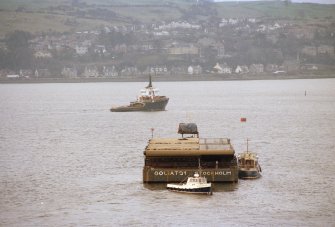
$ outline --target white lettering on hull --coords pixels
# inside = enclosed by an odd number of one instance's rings
[[[155,170],[154,173],[155,176],[185,176],[187,175],[187,171],[176,171],[178,170],[173,171],[159,170],[161,171]],[[213,176],[211,175],[218,176],[225,176],[232,175],[231,171],[201,171],[201,175],[206,176]]]
[[[187,175],[187,172],[185,171],[154,171],[154,175],[157,176],[183,176]]]
[[[219,175],[220,176],[231,175],[231,171],[213,171],[215,172],[209,171],[204,171],[203,173],[202,171],[202,175],[207,176],[215,175],[215,176]]]

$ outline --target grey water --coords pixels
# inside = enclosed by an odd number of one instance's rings
[[[113,105],[124,105],[134,100],[146,83],[71,83],[29,84],[0,84],[0,226],[234,226],[335,226],[335,79],[316,79],[312,80],[284,80],[181,82],[154,82],[154,86],[160,89],[161,94],[171,98],[165,112],[142,112],[113,113],[108,110]],[[143,151],[154,127],[154,137],[178,137],[177,128],[180,122],[197,122],[200,137],[212,138],[225,137],[230,138],[237,154],[246,150],[246,140],[249,139],[249,149],[258,153],[262,170],[262,178],[255,180],[241,180],[234,184],[215,184],[213,196],[186,195],[167,191],[163,185],[146,185],[142,184]],[[241,117],[247,118],[247,122],[240,122]]]

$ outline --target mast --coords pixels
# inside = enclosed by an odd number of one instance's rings
[[[152,88],[152,79],[150,74],[149,77],[149,83],[147,87],[145,88]]]
[[[198,157],[198,166],[199,172],[199,176],[201,176],[202,172],[200,160],[200,157]]]

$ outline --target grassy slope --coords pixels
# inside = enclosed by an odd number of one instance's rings
[[[74,30],[75,31],[80,31],[95,28],[101,25],[110,24],[106,22],[101,20],[87,19],[75,19],[79,24],[76,26],[69,26],[64,24],[67,18],[71,19],[72,17],[61,15],[53,15],[41,13],[35,13],[13,12],[10,11],[6,12],[0,12],[0,37],[4,36],[10,32],[18,30],[28,31],[32,33],[43,32],[47,32],[51,31],[62,32]]]
[[[105,5],[103,6],[110,5],[157,5],[176,4],[181,7],[186,7],[196,0],[80,0],[79,1],[90,5],[94,4],[97,5]],[[7,10],[15,10],[17,7],[22,6],[26,7],[27,9],[36,10],[47,7],[51,6],[64,5],[70,5],[72,0],[0,0],[0,9]]]
[[[0,9],[7,10],[15,10],[17,7],[22,6],[30,10],[39,10],[39,9],[51,6],[55,6],[66,3],[66,1],[69,5],[70,1],[68,0],[23,0],[1,0],[0,3]]]
[[[125,7],[113,7],[112,10],[123,16],[130,17],[136,20],[144,22],[150,22],[166,20],[171,20],[171,18],[178,18],[182,15],[181,14],[178,10],[164,7]]]
[[[217,5],[218,13],[220,17],[257,17],[290,18],[320,18],[329,17],[333,16],[335,20],[335,5],[329,5],[307,4],[290,4],[287,6],[282,2],[246,2],[244,3],[221,3]]]
[[[32,32],[47,31],[51,30],[60,32],[74,30],[83,30],[97,27],[104,24],[119,24],[130,20],[122,20],[122,18],[130,18],[144,22],[151,22],[165,20],[178,20],[181,15],[180,9],[187,9],[195,0],[106,0],[82,0],[79,2],[86,2],[89,8],[105,8],[116,12],[121,19],[120,21],[114,20],[107,21],[90,19],[85,19],[77,18],[79,25],[75,27],[68,26],[64,24],[65,20],[72,17],[65,15],[48,15],[37,11],[47,12],[46,8],[50,6],[63,5],[70,5],[71,0],[1,0],[0,7],[3,11],[0,12],[0,36],[15,30],[24,30]],[[232,2],[230,3],[217,3],[216,7],[219,17],[230,18],[251,17],[295,18],[304,19],[332,17],[335,21],[335,5],[299,4],[291,4],[287,6],[282,2],[248,2],[240,3]],[[25,6],[26,9],[34,11],[36,13],[13,12],[19,6]],[[128,7],[121,7],[122,3],[128,5]]]
[[[55,16],[51,16],[46,14],[42,14],[34,13],[35,14],[27,13],[5,12],[1,12],[0,17],[1,24],[0,25],[0,34],[3,35],[14,30],[23,30],[28,31],[34,33],[40,31],[48,31],[51,27],[53,31],[64,31],[68,29],[62,22],[65,18],[63,16],[59,17]]]

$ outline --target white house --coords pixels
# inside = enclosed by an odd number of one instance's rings
[[[230,67],[225,63],[222,68],[223,70],[223,74],[231,74],[232,72],[232,68]]]
[[[223,44],[218,43],[216,46],[217,52],[217,57],[224,57],[225,55],[225,49]]]
[[[76,46],[76,48],[75,49],[77,54],[80,55],[85,55],[88,51],[88,47],[84,46]]]
[[[219,27],[223,27],[227,25],[229,22],[227,19],[223,18],[222,17],[220,24],[219,22]]]
[[[96,66],[86,66],[85,69],[84,73],[84,77],[89,78],[97,78],[99,75],[99,73]]]
[[[153,67],[150,67],[149,72],[151,74],[167,74],[168,72],[168,70],[166,66],[157,66]]]
[[[219,63],[215,63],[217,64],[213,67],[213,71],[211,72],[219,74],[223,74],[223,69],[220,65]]]
[[[254,64],[250,65],[249,69],[251,73],[255,74],[259,73],[263,73],[264,71],[264,65],[262,64]]]
[[[202,67],[200,65],[192,66],[190,65],[187,70],[188,74],[193,75],[198,75],[202,73]]]
[[[103,68],[102,72],[104,77],[117,77],[118,75],[118,73],[115,67],[115,66],[110,67],[106,66],[103,66]]]
[[[137,67],[132,66],[130,67],[125,67],[125,68],[121,70],[120,75],[123,76],[133,76],[141,74],[141,73],[137,68]]]
[[[74,68],[70,68],[64,67],[61,73],[64,77],[69,78],[77,78],[77,70],[74,66]]]
[[[96,45],[94,51],[96,53],[101,54],[105,54],[107,51],[105,46],[103,45]]]
[[[44,51],[38,51],[34,53],[34,56],[37,58],[51,58],[52,56],[50,52]]]
[[[238,74],[244,74],[249,72],[248,66],[244,65],[238,65],[235,70],[235,73]]]
[[[192,66],[189,66],[187,70],[188,74],[193,75],[193,73],[194,71]]]

